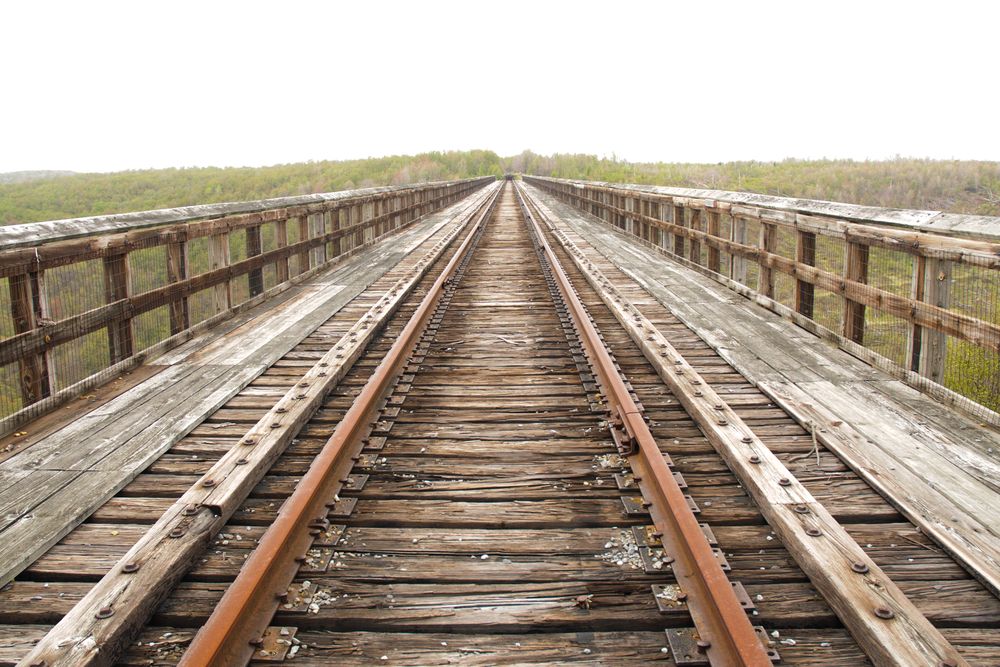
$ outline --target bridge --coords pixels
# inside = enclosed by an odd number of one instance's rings
[[[1000,219],[860,206],[741,193],[524,177],[491,177],[0,227],[0,525],[0,665],[470,664],[861,665],[997,665],[1000,655]]]

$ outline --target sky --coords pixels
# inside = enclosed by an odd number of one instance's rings
[[[908,2],[865,0],[773,2],[533,0],[529,2],[229,1],[54,2],[0,2],[0,172],[43,169],[92,171],[199,166],[244,166],[481,148],[509,156],[522,151],[587,153],[638,161],[703,162],[821,158],[886,159],[894,156],[1000,160],[1000,3],[986,1]]]

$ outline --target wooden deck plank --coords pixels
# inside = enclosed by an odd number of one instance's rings
[[[103,489],[57,475],[34,490],[31,504],[15,484],[0,488],[0,506],[17,506],[17,512],[4,512],[6,526],[0,525],[0,585],[4,584],[137,475],[142,470],[281,357],[418,246],[453,220],[460,203],[424,220],[289,291],[280,301],[263,303],[218,331],[212,331],[156,360],[161,371],[68,424],[57,426],[0,463],[0,475],[19,471],[102,471]],[[31,522],[20,521],[11,515],[32,516]],[[78,482],[80,497],[70,502]],[[30,424],[23,430],[34,431]]]
[[[576,231],[701,337],[727,361],[812,431],[814,423],[819,442],[843,457],[860,476],[875,486],[911,520],[931,534],[997,594],[1000,590],[1000,535],[995,527],[996,513],[986,508],[996,507],[1000,485],[1000,433],[952,410],[945,419],[940,405],[928,396],[902,391],[891,377],[813,336],[804,336],[801,329],[692,270],[677,265],[634,240],[536,190],[536,194]],[[807,366],[808,374],[792,373],[772,350],[795,352],[786,342],[795,339],[799,357]],[[853,431],[851,452],[835,434],[846,428]],[[861,418],[873,410],[882,414],[882,420]],[[772,341],[771,353],[757,341]],[[927,445],[917,452],[913,451],[922,439]],[[812,392],[823,382],[822,396]],[[913,472],[902,480],[902,469]],[[913,463],[917,454],[923,463]]]

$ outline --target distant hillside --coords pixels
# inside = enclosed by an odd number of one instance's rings
[[[31,181],[47,179],[72,175],[76,172],[67,171],[37,170],[35,171],[23,171],[0,173],[0,184],[21,183]]]
[[[587,155],[558,154],[545,157],[528,151],[505,159],[488,150],[440,152],[359,160],[299,163],[256,168],[193,168],[62,175],[58,172],[17,172],[53,175],[15,182],[0,180],[0,225],[214,202],[249,200],[389,184],[501,174],[506,170],[570,178],[736,190],[892,207],[940,210],[1000,216],[1000,162],[944,161],[901,159],[882,161],[819,160],[815,161],[743,162],[712,164],[653,163],[639,164]]]

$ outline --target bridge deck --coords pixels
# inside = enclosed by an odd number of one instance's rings
[[[858,475],[888,498],[905,516],[978,571],[981,579],[995,592],[1000,591],[1000,514],[994,510],[1000,485],[1000,433],[964,414],[949,408],[734,292],[696,271],[669,260],[651,246],[577,210],[534,187],[530,191],[555,213],[555,217],[583,243],[595,259],[620,270],[618,281],[635,281],[741,374],[848,464]]]
[[[193,339],[139,369],[18,431],[27,435],[9,435],[0,440],[0,586],[7,582],[199,425],[361,293],[412,253],[433,243],[450,228],[469,203],[460,202],[425,219],[382,242],[345,259],[341,263]]]
[[[682,599],[669,599],[681,576],[655,531],[660,526],[640,478],[609,436],[608,400],[552,282],[514,188],[508,184],[478,237],[470,230],[491,186],[172,352],[78,405],[31,424],[0,461],[0,505],[9,516],[0,533],[0,560],[14,580],[0,590],[0,666],[71,654],[85,662],[102,643],[124,650],[121,665],[175,664],[220,603],[273,525],[359,399],[461,239],[478,238],[453,290],[364,433],[336,471],[339,490],[310,521],[311,537],[286,586],[266,591],[271,626],[293,630],[280,653],[296,664],[524,664],[677,662],[667,633],[698,624]],[[544,233],[641,407],[662,452],[734,582],[745,588],[752,624],[763,626],[786,665],[837,665],[917,663],[1000,664],[1000,600],[996,599],[998,434],[911,389],[724,288],[530,186],[524,186]],[[720,414],[746,427],[761,456],[730,458],[711,431]],[[664,378],[664,360],[643,346],[660,336],[672,345],[690,396]],[[242,474],[242,492],[215,506],[208,500]],[[719,396],[708,421],[689,401],[701,394]],[[314,410],[292,420],[291,402],[315,397]],[[190,531],[164,536],[190,508]],[[391,308],[382,307],[404,279],[413,281]],[[254,649],[255,664],[274,663],[277,656]],[[289,432],[281,446],[257,433]],[[608,280],[606,289],[595,283],[586,263]]]

